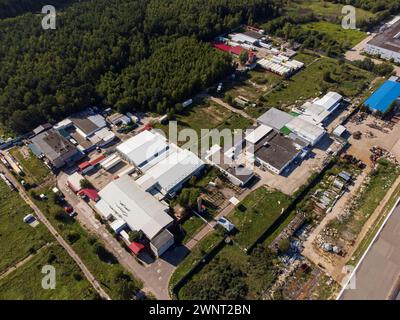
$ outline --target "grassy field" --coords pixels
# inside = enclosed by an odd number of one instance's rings
[[[94,251],[94,246],[100,242],[97,238],[91,235],[77,222],[68,218],[63,212],[63,208],[55,203],[50,188],[38,190],[37,193],[43,193],[48,196],[48,200],[40,201],[35,199],[35,202],[52,224],[60,233],[63,237],[65,239],[75,238],[75,241],[69,241],[73,248],[97,280],[98,280],[113,299],[120,299],[120,293],[118,284],[115,280],[117,274],[126,270],[117,262],[103,262]],[[133,283],[137,288],[141,288],[142,286],[141,282],[133,278]]]
[[[21,152],[21,148],[14,148],[10,150],[10,154],[20,163],[24,170],[25,175],[24,179],[27,183],[40,185],[41,183],[45,182],[48,177],[49,177],[50,171],[46,165],[40,160],[35,156],[34,156],[32,152],[27,150],[30,158],[25,158]]]
[[[0,250],[1,254],[0,265],[0,273],[11,266],[22,260],[49,242],[54,240],[50,235],[42,224],[35,228],[32,227],[23,222],[23,217],[32,212],[31,208],[22,200],[16,191],[11,191],[4,182],[0,179]]]
[[[268,94],[263,97],[264,107],[248,108],[248,112],[256,117],[260,115],[272,107],[287,109],[289,112],[291,106],[303,104],[306,100],[320,96],[322,92],[330,90],[336,91],[348,97],[353,97],[361,93],[374,77],[372,73],[360,69],[349,64],[340,64],[337,60],[326,57],[321,57],[316,60],[314,56],[308,60],[315,59],[302,71],[301,71],[288,80],[284,81]],[[324,80],[324,76],[329,73],[329,82]],[[306,54],[303,54],[298,60],[305,60]]]
[[[301,15],[309,14],[310,13],[314,13],[317,17],[331,21],[336,21],[343,17],[342,12],[343,5],[339,3],[333,3],[328,1],[314,0],[291,0],[286,8],[288,13],[293,13]],[[368,11],[358,8],[356,10],[356,16],[357,22],[360,22],[370,18],[374,17],[374,14]]]
[[[175,270],[172,276],[169,285],[171,289],[183,276],[187,274],[194,265],[208,252],[222,239],[222,235],[217,232],[213,232],[201,240],[185,259]]]
[[[245,248],[251,245],[265,230],[269,228],[289,205],[291,201],[290,197],[280,192],[267,190],[266,188],[259,188],[244,199],[235,211],[229,215],[229,218],[239,231],[234,237],[234,238],[240,245]]]
[[[329,35],[333,39],[334,39],[344,46],[351,48],[367,37],[366,33],[357,30],[351,29],[343,29],[340,25],[324,21],[320,21],[318,22],[314,22],[301,25],[301,27],[307,30],[315,30]]]
[[[237,246],[233,244],[228,244],[223,247],[212,260],[212,261],[191,278],[181,289],[178,293],[178,298],[182,300],[191,300],[193,297],[190,289],[193,284],[206,282],[211,286],[213,282],[211,279],[216,275],[211,275],[213,270],[209,268],[211,263],[215,263],[219,264],[221,260],[229,261],[229,263],[238,268],[242,274],[240,277],[247,287],[247,291],[243,299],[255,300],[260,299],[264,290],[268,288],[275,281],[275,271],[272,266],[262,269],[251,267],[249,267],[252,257],[246,254]],[[255,258],[257,262],[261,265],[273,263],[276,267],[279,261],[273,260],[266,261],[261,256],[260,259]],[[216,297],[217,299],[221,299],[221,297]]]
[[[4,278],[0,280],[0,300],[74,300],[93,299],[97,297],[97,293],[86,279],[79,268],[61,246],[55,244],[42,250],[30,260]],[[52,290],[46,290],[42,288],[42,280],[45,274],[41,273],[42,267],[46,265],[50,265],[55,267],[56,275],[56,288]]]

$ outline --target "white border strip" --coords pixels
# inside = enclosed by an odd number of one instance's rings
[[[400,202],[400,198],[398,198],[396,202],[391,211],[385,219],[378,231],[371,242],[367,249],[362,256],[357,265],[353,271],[347,282],[342,288],[336,299],[336,300],[340,300],[344,292],[352,279],[355,275],[361,264],[372,247],[376,241],[387,222],[391,217]]]

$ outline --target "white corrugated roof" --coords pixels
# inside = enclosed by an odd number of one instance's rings
[[[159,134],[151,132],[146,130],[128,140],[117,147],[117,150],[123,154],[131,161],[138,166],[145,162],[150,160],[154,158],[156,154],[160,154],[164,152],[168,149],[168,145],[165,137],[163,137]]]
[[[128,176],[124,176],[112,182],[99,192],[100,197],[104,200],[113,212],[113,216],[126,222],[132,230],[142,230],[150,240],[153,238],[173,221],[172,217],[168,215],[167,211],[168,207],[164,205],[142,189],[138,185],[133,179]],[[106,206],[101,205],[104,209]]]
[[[286,124],[286,127],[290,129],[293,132],[313,143],[315,141],[319,139],[325,132],[325,130],[299,117],[295,117],[297,118],[293,118],[293,120]]]
[[[188,150],[177,149],[146,172],[147,173],[137,180],[137,183],[147,189],[153,186],[157,183],[165,192],[168,192],[180,183],[186,179],[203,166],[204,162],[193,153]]]
[[[255,144],[268,134],[273,129],[270,127],[265,125],[261,125],[258,127],[246,136],[245,139],[250,143]]]
[[[314,104],[319,105],[323,107],[327,110],[329,110],[343,99],[343,97],[339,94],[335,92],[329,92],[323,97],[315,101]]]

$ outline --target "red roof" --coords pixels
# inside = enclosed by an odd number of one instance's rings
[[[81,171],[85,169],[91,165],[90,162],[86,161],[78,165],[79,169],[80,171],[81,169]]]
[[[215,42],[214,47],[220,50],[225,52],[229,52],[230,54],[232,47],[223,43],[216,43]]]
[[[230,53],[236,55],[240,55],[245,49],[241,48],[243,47],[237,46],[233,47],[229,45],[227,45],[223,43],[214,43],[213,46],[218,49],[222,51]]]
[[[133,242],[129,245],[129,249],[135,254],[139,254],[145,247],[144,245],[138,242]]]
[[[78,194],[79,196],[86,195],[90,200],[97,201],[101,198],[100,197],[98,193],[95,189],[82,189]]]
[[[243,49],[243,48],[239,46],[234,46],[236,47],[232,47],[231,52],[231,53],[236,55],[240,55],[245,49]]]
[[[105,159],[105,157],[106,156],[103,155],[99,156],[99,157],[95,159],[90,162],[90,165],[94,166],[101,162],[101,161]]]

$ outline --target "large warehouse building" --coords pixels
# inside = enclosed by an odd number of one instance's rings
[[[368,107],[372,112],[377,112],[386,113],[390,108],[394,102],[398,101],[400,94],[400,83],[392,80],[388,80],[379,87],[363,104]]]
[[[118,146],[117,151],[123,159],[141,171],[145,172],[162,159],[167,156],[167,151],[170,147],[166,138],[157,133],[146,130],[131,138]]]
[[[173,224],[173,219],[168,213],[168,206],[159,201],[150,194],[142,189],[130,176],[124,176],[108,184],[104,189],[99,192],[101,199],[96,205],[96,208],[105,219],[109,219],[113,218],[117,221],[123,221],[123,223],[118,223],[119,229],[125,224],[132,230],[142,231],[149,240],[151,249],[156,256],[161,256],[174,242],[174,236],[166,229]]]
[[[381,58],[389,60],[393,59],[395,63],[400,63],[400,20],[399,20],[384,31],[376,36],[365,45],[364,51],[369,54],[374,55],[380,56]]]

